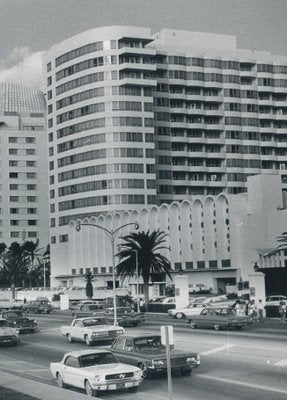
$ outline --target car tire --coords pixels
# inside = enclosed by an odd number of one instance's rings
[[[132,393],[136,393],[138,390],[138,386],[133,386],[135,387],[128,388],[128,392]]]
[[[175,316],[176,319],[182,319],[184,316],[184,314],[182,313],[176,313]]]
[[[189,322],[191,330],[192,329],[196,329],[197,325],[196,327],[196,323],[191,320]]]
[[[235,329],[237,330],[241,330],[242,328],[242,326],[236,326]]]
[[[92,345],[92,341],[90,339],[88,335],[85,335],[84,341],[85,339],[85,343],[87,346],[91,346]]]
[[[181,368],[181,375],[186,377],[191,375],[192,369],[193,368]]]
[[[138,366],[142,371],[142,377],[143,379],[147,378],[148,374],[148,369],[146,364],[144,363],[139,363]]]
[[[66,386],[62,377],[60,373],[58,372],[56,376],[57,380],[57,384],[59,388],[65,388],[65,386]]]
[[[69,343],[73,343],[73,339],[71,335],[72,334],[67,334],[67,339]]]
[[[87,396],[92,397],[96,397],[97,395],[97,390],[93,389],[88,379],[87,381],[86,379],[85,384],[85,389]]]
[[[213,327],[215,331],[219,331],[220,329],[220,325],[218,324],[214,324]]]

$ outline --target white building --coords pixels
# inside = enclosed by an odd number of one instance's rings
[[[235,36],[167,30],[154,34],[146,28],[116,26],[93,29],[70,38],[54,46],[46,53],[43,63],[47,81],[51,247],[53,276],[66,275],[61,254],[70,246],[69,223],[77,219],[97,217],[109,213],[146,209],[147,214],[163,203],[178,211],[190,207],[199,213],[200,205],[196,200],[197,196],[210,196],[202,206],[210,212],[212,207],[225,207],[227,195],[247,192],[247,177],[261,173],[279,177],[281,190],[287,190],[286,156],[287,150],[287,58],[264,52],[237,49]],[[229,260],[228,225],[217,228],[225,237],[218,249],[204,248],[203,244],[193,244],[198,257],[194,262],[208,262],[217,260],[219,270],[222,260]],[[192,262],[188,258],[191,248],[182,250],[188,261],[181,261],[175,252],[175,263]],[[206,230],[204,240],[212,241],[215,234]],[[175,207],[174,201],[185,202]],[[224,224],[228,216],[222,214]],[[204,222],[208,226],[211,215]]]
[[[47,185],[48,181],[47,154],[47,139],[45,115],[46,109],[44,97],[40,91],[31,88],[3,82],[0,86],[0,154],[1,172],[0,176],[1,208],[0,240],[8,245],[14,241],[30,240],[35,241],[39,239],[40,247],[46,247],[49,242],[49,231],[48,226],[49,222]]]

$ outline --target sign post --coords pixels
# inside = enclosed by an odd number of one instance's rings
[[[166,350],[167,369],[168,387],[168,400],[172,400],[172,384],[171,367],[170,346],[173,345],[173,326],[161,326],[161,341],[164,346],[165,344]]]

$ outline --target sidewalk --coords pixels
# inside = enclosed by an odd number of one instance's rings
[[[6,373],[1,371],[0,376],[0,400],[70,400],[87,400],[87,396],[82,392],[73,391],[68,389],[63,389],[39,382]],[[2,389],[4,386],[4,390]]]

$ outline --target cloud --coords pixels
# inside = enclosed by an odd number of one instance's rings
[[[19,84],[26,86],[30,86],[39,89],[44,89],[44,84],[42,74],[42,56],[44,52],[39,52],[31,53],[28,47],[23,47],[19,48],[14,48],[10,53],[6,59],[0,62],[0,83],[5,82],[9,82]]]

